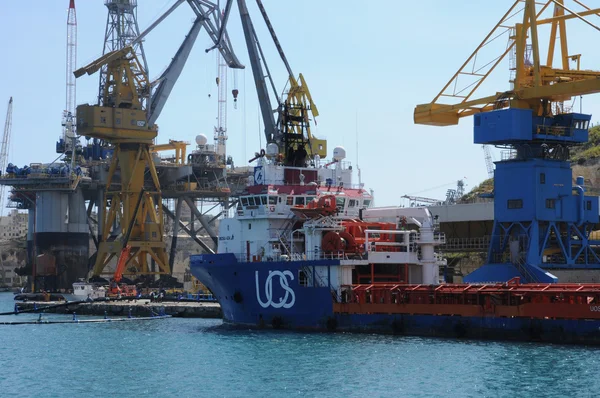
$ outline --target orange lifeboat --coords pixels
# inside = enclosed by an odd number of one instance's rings
[[[336,210],[336,200],[334,195],[325,195],[311,201],[305,206],[297,206],[291,207],[291,211],[295,214],[302,217],[307,218],[316,218],[322,216],[326,216],[335,214]]]

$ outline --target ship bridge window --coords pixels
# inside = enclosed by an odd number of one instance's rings
[[[267,205],[267,198],[266,196],[262,196],[260,197],[262,205]]]
[[[295,200],[295,204],[296,206],[300,205],[304,205],[305,203],[305,198],[301,196],[297,196]]]
[[[357,200],[353,199],[349,199],[349,202],[348,207],[356,207],[357,203]]]
[[[254,197],[248,197],[248,202],[250,206],[255,206],[255,202]]]
[[[277,201],[277,197],[273,196],[269,196],[268,199],[268,203],[271,205],[276,205]]]
[[[339,208],[343,209],[345,206],[345,204],[346,198],[342,198],[338,197],[336,199],[336,207]]]
[[[248,206],[248,198],[244,197],[242,197],[241,200],[243,206]]]
[[[366,208],[368,208],[371,202],[371,200],[367,199],[366,198],[363,202],[363,206]]]
[[[292,206],[293,205],[294,197],[292,196],[288,196],[287,199],[287,200],[286,204],[290,206]]]
[[[307,197],[306,198],[306,204],[307,204],[316,199],[316,197],[314,196],[309,196]]]

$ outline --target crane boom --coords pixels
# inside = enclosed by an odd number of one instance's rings
[[[10,97],[8,104],[3,135],[1,144],[0,153],[0,172],[6,170],[8,161],[8,151],[10,146],[10,142],[12,126],[12,119],[13,99],[14,98]],[[5,184],[0,187],[0,214],[4,213],[3,212],[4,206],[4,198]]]
[[[242,69],[244,66],[240,62],[234,52],[225,28],[231,5],[226,5],[225,12],[222,17],[217,4],[206,0],[187,0],[193,10],[201,20],[204,27],[214,44],[213,48],[217,48],[230,68]],[[228,0],[228,3],[232,1]]]
[[[319,113],[301,73],[297,80],[294,75],[262,2],[257,0],[258,6],[275,45],[288,73],[289,89],[285,98],[281,101],[275,87],[245,2],[245,0],[238,0],[238,5],[257,92],[266,135],[267,144],[277,144],[278,158],[285,164],[291,166],[303,166],[317,155],[321,157],[326,157],[326,141],[314,138],[311,133],[311,120],[309,115],[312,114],[313,120]],[[266,78],[270,81],[277,103],[277,120],[274,116],[274,110],[270,101]],[[263,63],[267,73],[263,72]]]
[[[266,139],[269,143],[274,141],[277,134],[277,127],[265,79],[265,74],[262,67],[261,58],[259,54],[259,45],[252,21],[249,14],[245,0],[238,0],[238,4],[243,30],[257,93],[264,126]]]
[[[184,40],[170,64],[157,81],[157,86],[152,95],[150,103],[150,109],[148,113],[148,120],[150,124],[154,124],[160,115],[164,106],[165,105],[172,90],[183,69],[202,26],[201,18],[197,18],[193,24],[188,34]]]
[[[579,19],[599,30],[599,27],[586,20],[585,16],[600,13],[600,8],[592,9],[586,6],[586,11],[576,12],[565,6],[563,0],[548,0],[542,3],[540,9],[536,11],[536,2],[532,0],[517,0],[438,94],[431,103],[417,105],[414,112],[414,123],[421,124],[444,126],[457,124],[460,118],[492,110],[513,107],[533,110],[537,116],[556,114],[551,104],[561,103],[575,96],[600,92],[600,71],[580,70],[580,55],[568,54],[566,20]],[[511,81],[513,89],[480,98],[473,99],[475,92],[508,54],[514,56],[515,64],[510,66],[515,74]],[[481,59],[480,53],[492,42],[507,33],[510,41],[505,49],[490,61]],[[541,64],[540,40],[538,36],[538,26],[550,25],[550,35],[545,66]],[[556,40],[560,41],[561,68],[553,67]],[[554,4],[553,17],[541,18],[550,6]],[[575,69],[570,69],[569,60],[578,62]],[[521,10],[516,8],[522,3],[526,4]],[[517,23],[511,25],[511,21],[517,19]],[[468,83],[461,84],[465,79]],[[526,42],[529,37],[531,43]]]

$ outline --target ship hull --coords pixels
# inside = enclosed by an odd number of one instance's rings
[[[222,308],[224,322],[231,325],[253,328],[264,328],[318,331],[330,331],[390,334],[414,336],[546,342],[551,343],[600,344],[600,320],[578,319],[540,319],[521,317],[472,316],[346,313],[335,311],[330,287],[303,287],[300,272],[311,272],[312,267],[334,267],[340,264],[337,260],[266,262],[238,262],[233,255],[220,254],[216,255],[198,255],[191,258],[191,273],[210,290],[219,302]]]

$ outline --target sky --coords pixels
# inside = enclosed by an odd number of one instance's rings
[[[410,1],[304,0],[300,3],[280,0],[262,0],[295,75],[303,73],[320,113],[313,135],[328,139],[329,157],[335,146],[344,146],[349,161],[361,168],[362,183],[374,190],[376,206],[401,205],[401,196],[407,194],[444,199],[447,190],[455,187],[457,180],[464,179],[469,190],[488,177],[482,146],[473,144],[472,118],[465,118],[457,126],[443,127],[422,126],[413,124],[413,112],[416,105],[430,102],[512,4],[513,0]],[[20,166],[35,162],[49,162],[56,159],[55,144],[61,134],[61,118],[65,103],[66,26],[68,0],[30,0],[26,1],[4,1],[0,13],[0,49],[4,59],[0,64],[0,123],[4,123],[5,108],[10,96],[14,97],[13,125],[9,161]],[[204,134],[212,139],[217,114],[216,57],[214,52],[204,53],[211,43],[206,32],[201,31],[191,55],[158,121],[159,129],[158,143],[174,139],[193,142],[197,134]],[[229,94],[236,83],[240,93],[236,110],[230,94],[228,100],[228,135],[227,150],[238,166],[247,165],[253,154],[265,146],[257,99],[237,7],[234,3],[228,27],[234,50],[246,69],[228,73]],[[151,79],[157,78],[168,64],[192,24],[194,14],[186,3],[145,38],[144,44]],[[102,0],[76,0],[78,27],[77,67],[84,66],[102,54],[107,11]],[[569,54],[582,54],[582,68],[600,70],[600,53],[590,51],[592,42],[600,37],[600,32],[580,22],[568,22]],[[282,91],[288,77],[254,1],[246,0],[278,91]],[[174,0],[138,0],[138,23],[142,31],[172,4]],[[507,61],[502,63],[481,88],[480,97],[509,89],[509,74]],[[77,79],[77,104],[96,102],[98,75],[86,76]],[[594,95],[583,98],[582,111],[594,114],[592,121],[600,120],[600,99]],[[495,42],[500,51],[506,44],[506,37]],[[499,161],[500,151],[493,148],[493,157]],[[591,21],[600,25],[600,17]]]

